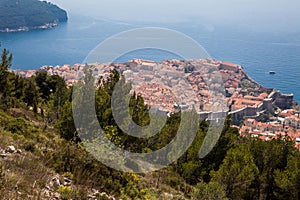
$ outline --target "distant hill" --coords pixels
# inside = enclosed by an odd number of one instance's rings
[[[0,0],[0,32],[6,32],[27,31],[33,29],[44,29],[51,28],[58,25],[60,21],[61,22],[67,21],[68,17],[67,16],[67,11],[63,10],[57,6],[49,2],[36,0]]]

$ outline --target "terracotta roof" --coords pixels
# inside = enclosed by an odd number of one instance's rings
[[[234,64],[230,62],[223,62],[220,64],[226,65],[232,67],[238,67],[238,65],[236,64]]]

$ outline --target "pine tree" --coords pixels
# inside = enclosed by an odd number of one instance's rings
[[[12,65],[12,54],[10,54],[8,50],[4,48],[1,56],[0,67],[0,96],[1,104],[3,104],[2,108],[7,109],[9,106],[9,97],[11,86],[11,81],[8,80],[9,71],[8,71],[9,69]]]
[[[275,193],[275,196],[279,199],[299,199],[300,197],[300,157],[299,152],[294,152],[294,153],[289,154],[286,168],[283,170],[278,170],[280,169],[275,170],[275,181],[277,185],[280,189],[280,191]]]
[[[38,107],[40,95],[39,90],[34,80],[35,79],[29,79],[26,86],[25,87],[25,95],[24,100],[26,104],[27,102],[27,106],[29,106],[33,107],[33,110],[36,114],[38,110]]]
[[[1,56],[0,71],[0,80],[3,81],[6,79],[8,73],[10,72],[8,72],[9,68],[12,66],[12,59],[13,57],[11,53],[5,48],[4,48]]]
[[[254,162],[254,159],[249,149],[248,145],[240,145],[236,147],[229,150],[220,168],[217,172],[212,173],[212,180],[217,182],[222,185],[225,186],[226,190],[227,196],[232,199],[243,199],[244,195],[246,195],[249,190],[251,185],[258,173],[258,169]]]

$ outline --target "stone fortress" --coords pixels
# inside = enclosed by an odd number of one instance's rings
[[[258,118],[262,113],[271,112],[274,108],[285,109],[289,109],[294,105],[293,94],[283,94],[279,91],[275,89],[265,88],[254,81],[244,72],[242,66],[228,62],[223,62],[209,59],[187,60],[166,60],[161,62],[157,62],[139,59],[134,59],[124,63],[94,63],[90,64],[93,75],[97,78],[102,77],[107,77],[112,69],[116,69],[124,76],[126,80],[132,82],[132,90],[143,97],[147,105],[157,107],[159,111],[168,114],[188,109],[195,108],[201,118],[206,118],[210,120],[222,118],[228,114],[232,114],[234,124],[239,125],[247,118]],[[64,78],[68,86],[74,84],[80,77],[84,76],[84,70],[89,66],[81,64],[76,64],[72,66],[68,65],[60,66],[45,66],[40,69],[47,71],[49,75],[58,75]],[[36,70],[30,70],[26,71],[18,70],[13,71],[19,75],[25,77],[32,77],[36,72]]]

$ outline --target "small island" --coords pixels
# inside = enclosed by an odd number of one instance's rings
[[[64,22],[68,20],[67,12],[55,5],[49,2],[36,0],[0,0],[0,32],[12,32],[27,31],[35,29],[48,29],[57,26],[60,22]]]

